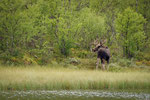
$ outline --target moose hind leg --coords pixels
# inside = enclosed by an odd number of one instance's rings
[[[102,69],[103,70],[105,70],[105,60],[103,59],[101,59]]]
[[[107,60],[107,70],[109,70],[109,57]]]

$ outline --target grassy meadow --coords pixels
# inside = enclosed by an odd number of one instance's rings
[[[21,67],[23,66],[17,67],[8,67],[0,66],[0,90],[50,90],[57,90],[61,89],[68,90],[78,89],[82,89],[87,90],[85,89],[105,90],[136,90],[149,91],[150,89],[150,73],[145,71],[127,71],[115,72],[96,70],[80,69],[72,69],[60,67],[55,68],[48,66],[42,66],[44,67],[36,66],[31,66]]]

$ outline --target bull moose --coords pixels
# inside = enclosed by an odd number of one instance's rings
[[[97,58],[96,69],[98,69],[99,62],[101,59],[102,69],[105,70],[105,62],[106,60],[108,65],[109,63],[110,56],[110,52],[109,48],[103,45],[106,41],[105,39],[105,41],[101,41],[95,45],[97,46],[91,50],[94,52],[97,52]],[[107,70],[109,68],[107,65]],[[94,44],[95,44],[95,43],[94,42]]]

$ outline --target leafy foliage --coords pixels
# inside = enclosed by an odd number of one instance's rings
[[[145,22],[146,22],[143,16],[135,12],[129,8],[127,8],[122,14],[118,14],[118,16],[116,20],[116,30],[118,34],[117,33],[117,38],[123,49],[124,54],[128,57],[132,57],[136,52],[141,50],[144,48],[142,47],[144,44],[145,34],[143,28]]]
[[[123,53],[128,57],[134,57],[141,60],[145,59],[149,61],[150,56],[142,57],[141,58],[140,54],[149,54],[150,42],[149,36],[150,28],[149,29],[150,23],[150,11],[149,7],[150,2],[147,0],[124,0],[126,1],[118,0],[61,0],[0,0],[0,59],[1,63],[8,64],[36,64],[43,65],[51,62],[51,59],[55,59],[66,57],[70,57],[89,58],[94,57],[90,51],[91,43],[96,39],[107,39],[107,44],[110,48],[114,56],[122,55]],[[120,52],[122,48],[125,52]],[[124,47],[128,47],[126,51]],[[72,51],[73,48],[76,52]]]

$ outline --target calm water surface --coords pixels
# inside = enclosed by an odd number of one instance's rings
[[[48,91],[42,90],[44,91],[0,91],[0,100],[150,100],[150,94],[142,93],[136,93],[120,92],[116,92],[100,91],[70,91],[66,90],[58,91]]]

